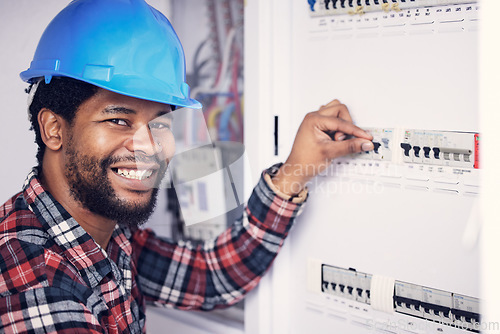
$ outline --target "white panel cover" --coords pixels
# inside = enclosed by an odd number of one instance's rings
[[[367,333],[372,331],[395,333],[455,333],[461,330],[400,314],[392,315],[374,311],[367,305],[307,291],[307,271],[309,258],[327,264],[393,278],[397,280],[479,298],[479,258],[477,237],[480,226],[476,208],[479,193],[477,169],[447,169],[444,179],[436,174],[436,168],[403,162],[400,138],[394,138],[391,161],[382,165],[367,167],[371,160],[348,158],[338,160],[326,174],[314,180],[308,206],[290,237],[290,279],[289,314],[291,333]],[[305,112],[316,108],[336,97],[348,106],[356,123],[363,127],[397,129],[401,134],[406,129],[471,132],[478,132],[477,98],[477,26],[478,6],[474,4],[411,9],[403,12],[375,12],[362,15],[311,16],[308,4],[303,0],[294,0],[293,4],[291,65],[292,69],[291,99],[293,123],[297,128]],[[397,171],[383,175],[382,167]]]

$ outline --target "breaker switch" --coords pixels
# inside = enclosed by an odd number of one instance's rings
[[[377,155],[379,153],[378,150],[380,148],[381,144],[377,142],[372,142],[374,146],[374,151]]]
[[[424,153],[424,157],[429,159],[430,158],[430,154],[431,148],[429,147],[423,147]]]
[[[351,296],[354,288],[350,286],[347,286],[348,292]]]
[[[308,0],[308,5],[309,3],[310,9],[311,11],[315,11],[314,8],[314,6],[316,2],[316,0]]]
[[[412,147],[410,144],[406,143],[401,143],[401,149],[402,147],[404,151],[404,155],[408,157],[409,157],[409,152]]]
[[[420,152],[421,148],[418,146],[414,146],[413,148],[415,157],[420,157]]]
[[[339,284],[340,291],[343,293],[344,293],[345,285],[341,284]]]
[[[382,143],[383,143],[385,148],[388,149],[389,149],[389,139],[387,138],[382,138]]]
[[[331,0],[326,0],[324,1],[325,5],[325,9],[327,9],[328,11],[329,7],[329,4]]]
[[[440,149],[437,147],[435,147],[432,149],[434,153],[434,157],[435,159],[439,159]]]

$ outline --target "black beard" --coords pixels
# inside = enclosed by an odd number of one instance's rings
[[[87,209],[106,218],[116,221],[119,225],[133,227],[139,226],[148,220],[156,205],[156,200],[158,192],[158,187],[153,188],[150,199],[146,204],[125,201],[118,198],[114,190],[108,177],[108,169],[112,164],[123,161],[136,161],[136,157],[120,158],[107,157],[103,159],[98,159],[94,157],[82,155],[69,148],[67,153],[68,161],[66,165],[65,175],[69,184],[71,196],[82,204]],[[165,171],[166,166],[161,167],[159,176]],[[160,176],[157,184],[161,182]]]

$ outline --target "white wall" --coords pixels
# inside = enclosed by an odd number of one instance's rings
[[[36,162],[35,156],[36,152],[33,132],[29,131],[29,125],[26,102],[27,94],[23,91],[27,86],[19,77],[19,73],[28,68],[38,41],[43,31],[54,15],[67,4],[69,0],[46,0],[42,1],[28,0],[1,0],[0,5],[0,72],[0,100],[2,104],[2,114],[3,118],[0,124],[0,140],[1,154],[0,175],[2,175],[2,186],[0,190],[0,199],[2,203],[10,197],[21,190],[24,179],[31,168]]]

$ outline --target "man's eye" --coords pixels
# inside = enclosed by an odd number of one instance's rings
[[[112,119],[108,120],[108,121],[120,126],[126,126],[128,125],[126,121],[122,119]]]
[[[149,123],[149,125],[150,129],[165,130],[170,129],[170,124],[166,123]]]

